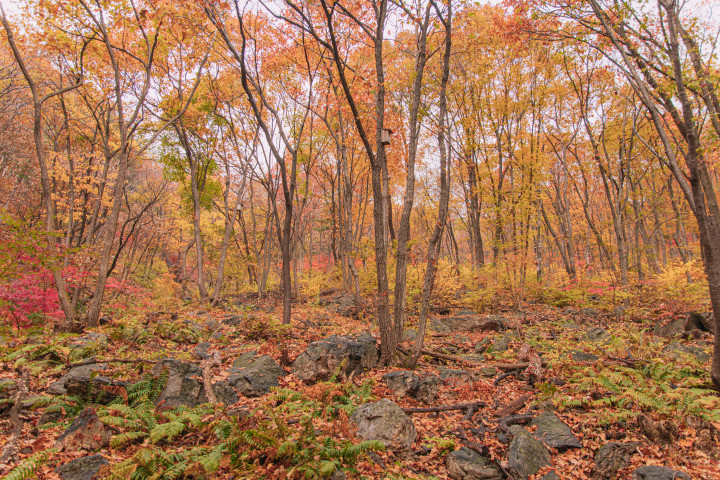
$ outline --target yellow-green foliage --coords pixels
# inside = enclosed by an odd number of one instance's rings
[[[559,403],[560,407],[592,407],[600,409],[613,406],[616,410],[610,414],[618,415],[625,411],[629,418],[631,409],[638,409],[672,416],[683,415],[696,415],[709,421],[720,421],[720,397],[715,390],[708,388],[710,381],[706,372],[689,368],[681,368],[658,362],[647,362],[640,368],[613,366],[604,367],[598,372],[589,367],[577,369],[570,379],[574,393],[561,397]]]

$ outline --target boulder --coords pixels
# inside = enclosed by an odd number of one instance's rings
[[[195,346],[195,355],[199,358],[204,360],[209,358],[209,350],[211,346],[210,342],[202,342]]]
[[[700,332],[708,332],[714,334],[715,324],[715,320],[712,312],[699,313],[697,312],[691,312],[687,314],[685,325],[685,332],[699,331]]]
[[[546,447],[524,428],[519,425],[513,425],[508,432],[513,435],[513,439],[510,444],[508,451],[508,466],[510,471],[519,478],[524,480],[535,474],[543,467],[550,465],[550,454]]]
[[[406,342],[413,343],[416,341],[418,333],[415,329],[407,329],[403,331],[402,343]]]
[[[61,480],[93,480],[101,467],[109,464],[108,460],[102,455],[96,454],[78,458],[62,465],[56,468],[55,472],[60,476]]]
[[[684,334],[687,318],[678,317],[670,320],[671,321],[660,320],[655,323],[653,327],[653,333],[658,336],[669,338],[672,338]]]
[[[17,382],[9,378],[0,378],[0,399],[4,400],[9,399],[15,395],[18,387]],[[12,405],[12,401],[11,403],[6,403],[0,404],[0,414],[1,414],[10,409]]]
[[[691,477],[683,472],[674,470],[670,468],[661,466],[643,466],[636,469],[633,473],[633,480],[691,480]]]
[[[174,408],[182,405],[192,407],[207,402],[207,397],[201,380],[202,376],[202,372],[199,366],[172,358],[165,358],[155,364],[150,373],[155,377],[160,376],[163,371],[167,370],[168,379],[164,388],[156,401],[157,405],[164,401],[164,406],[170,408]]]
[[[60,451],[66,450],[71,451],[80,450],[95,451],[107,445],[110,441],[111,433],[100,420],[97,415],[95,409],[91,408],[86,408],[80,413],[68,428],[57,440],[55,446]]]
[[[346,379],[372,368],[378,363],[379,355],[375,340],[370,333],[365,332],[356,337],[346,337],[334,335],[322,340],[309,344],[305,352],[301,353],[292,364],[292,371],[298,378],[307,383],[312,383],[330,378],[337,373],[341,379]]]
[[[483,354],[492,343],[492,339],[489,337],[485,337],[479,342],[474,346],[474,352],[477,354]]]
[[[498,353],[503,352],[508,350],[510,343],[519,337],[513,332],[508,332],[498,339],[491,344],[486,351],[488,353]]]
[[[387,398],[379,401],[365,404],[357,408],[350,418],[357,426],[357,435],[364,440],[378,440],[383,442],[386,448],[393,450],[408,450],[417,438],[417,433],[411,418],[396,404]]]
[[[382,377],[388,387],[392,390],[394,395],[400,397],[408,396],[428,404],[434,401],[438,391],[438,378],[432,375],[425,375],[421,376],[413,372],[407,371],[389,372]]]
[[[64,385],[67,395],[78,397],[87,402],[106,405],[120,395],[114,393],[110,387],[123,387],[127,386],[127,382],[114,380],[108,377],[102,376],[89,377],[85,376],[80,376],[67,379]]]
[[[698,361],[703,363],[710,360],[711,356],[700,347],[693,345],[687,345],[676,342],[671,342],[660,352],[663,357],[676,361],[680,361],[689,356],[694,358]]]
[[[593,362],[598,361],[599,357],[592,354],[587,353],[577,350],[571,351],[571,357],[573,361],[580,362]]]
[[[475,378],[469,373],[463,370],[455,369],[444,368],[440,370],[439,379],[444,382],[442,383],[454,385],[453,384],[469,383],[475,381]]]
[[[107,368],[107,364],[101,363],[91,363],[93,364],[84,365],[71,368],[68,372],[55,382],[51,383],[46,392],[53,395],[66,395],[67,393],[66,385],[69,381],[76,380],[90,382],[94,372],[100,371]]]
[[[506,330],[506,319],[499,316],[482,317],[472,312],[465,314],[461,313],[456,316],[440,318],[434,318],[431,322],[431,329],[442,333],[449,332],[456,332],[460,331],[465,332],[498,331]]]
[[[582,448],[582,444],[574,435],[570,427],[561,420],[558,416],[551,412],[545,411],[532,420],[531,425],[537,426],[535,433],[535,437],[549,447],[564,450],[571,448]]]
[[[600,327],[594,327],[586,331],[586,332],[581,338],[582,341],[593,343],[606,343],[611,340],[611,336],[604,328]]]
[[[594,480],[615,480],[618,471],[630,465],[630,455],[635,452],[640,443],[636,442],[623,443],[617,442],[609,442],[602,447],[596,453],[594,457],[594,465],[591,478]]]
[[[0,378],[0,398],[9,398],[16,392],[17,388],[17,383],[15,380],[8,378]]]
[[[354,294],[348,293],[326,299],[320,300],[319,304],[326,307],[327,309],[344,317],[354,317],[358,315],[361,309],[356,300]]]
[[[454,480],[499,480],[503,479],[503,475],[499,468],[489,459],[470,449],[465,447],[449,453],[446,458],[446,464],[448,476]]]
[[[557,473],[553,470],[542,476],[539,480],[560,480],[560,478]]]
[[[239,401],[239,397],[235,389],[226,382],[228,381],[221,381],[213,384],[213,390],[215,394],[218,401],[223,403],[226,405],[233,405]]]
[[[670,420],[653,421],[650,417],[644,414],[640,414],[637,419],[641,431],[645,434],[648,439],[657,444],[671,444],[676,440],[679,434],[677,426]]]
[[[252,321],[254,317],[252,313],[242,313],[244,314],[232,315],[228,315],[224,317],[221,321],[223,325],[235,327],[241,326],[245,324],[250,321]]]
[[[256,352],[250,351],[240,356],[233,364],[229,372],[229,376],[225,382],[246,397],[258,397],[269,393],[271,388],[279,386],[279,378],[284,375],[284,371],[280,365],[271,357],[267,355],[258,356]]]
[[[93,347],[101,348],[106,347],[108,342],[108,336],[103,334],[94,332],[90,332],[82,336],[74,339],[68,343],[68,347],[72,350],[80,350],[88,348],[95,348]]]

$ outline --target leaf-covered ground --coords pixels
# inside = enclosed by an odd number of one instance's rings
[[[448,478],[446,459],[448,452],[468,445],[507,468],[508,437],[500,426],[500,416],[554,410],[582,443],[582,447],[560,452],[551,448],[552,466],[543,468],[533,479],[553,470],[562,478],[592,478],[596,451],[609,441],[638,442],[627,465],[614,478],[632,478],[632,472],[641,465],[661,465],[685,472],[695,479],[720,478],[720,397],[712,390],[708,374],[712,335],[694,329],[689,338],[669,338],[653,334],[655,318],[610,314],[598,310],[526,305],[523,309],[497,313],[507,328],[500,332],[429,332],[425,348],[443,357],[423,356],[417,371],[438,375],[446,369],[464,370],[471,378],[441,381],[437,397],[430,406],[408,397],[397,397],[386,385],[382,375],[402,367],[374,369],[352,378],[305,385],[286,367],[278,390],[259,398],[241,398],[236,405],[204,406],[171,415],[153,404],[150,384],[131,384],[146,378],[154,360],[171,357],[201,365],[195,348],[205,341],[220,363],[210,367],[211,382],[223,380],[234,360],[251,349],[272,356],[277,362],[292,361],[312,342],[333,334],[378,333],[370,317],[345,318],[313,303],[295,304],[291,329],[277,324],[279,306],[275,301],[246,298],[234,304],[205,312],[193,306],[114,319],[94,331],[108,337],[77,347],[76,335],[59,335],[48,332],[14,338],[4,348],[1,377],[21,384],[23,370],[29,378],[28,391],[19,414],[23,433],[13,441],[11,410],[15,397],[13,388],[1,392],[0,442],[16,441],[17,453],[0,466],[0,474],[15,478],[60,478],[55,468],[89,453],[70,449],[59,452],[53,449],[59,436],[92,400],[46,395],[47,387],[67,370],[68,365],[93,355],[98,359],[146,360],[126,363],[111,362],[98,374],[127,382],[124,387],[107,388],[119,407],[95,406],[101,420],[115,429],[110,444],[98,451],[111,462],[99,472],[108,478],[142,478],[142,465],[151,465],[145,478],[284,478],[329,474],[341,468],[349,478]],[[422,407],[484,402],[477,411],[458,410],[410,414],[419,436],[410,451],[392,452],[367,443],[360,446],[348,417],[359,404],[389,397],[402,407]],[[509,369],[508,364],[525,362],[537,352],[544,363],[539,379],[525,368]],[[664,422],[670,433],[651,438],[641,422]],[[230,315],[238,315],[230,326],[222,322]],[[149,395],[144,403],[136,396]],[[444,316],[457,314],[455,307]]]

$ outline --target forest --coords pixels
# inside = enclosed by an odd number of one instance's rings
[[[720,325],[712,313],[720,311],[720,125],[719,4],[704,0],[508,0],[487,3],[457,0],[1,0],[0,13],[0,477],[10,480],[270,479],[653,480],[720,479]]]

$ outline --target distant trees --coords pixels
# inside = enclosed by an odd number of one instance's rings
[[[651,139],[639,128],[637,120],[624,123],[633,129],[621,143],[623,151],[636,140],[642,143],[650,155],[670,171],[696,220],[713,311],[720,311],[720,215],[713,177],[709,164],[710,145],[716,145],[720,134],[720,105],[717,94],[718,84],[711,78],[718,66],[713,65],[714,33],[703,34],[702,21],[683,11],[685,4],[671,0],[659,0],[650,11],[628,4],[589,0],[586,4],[548,3],[544,11],[553,18],[570,19],[583,29],[577,33],[570,27],[560,34],[593,46],[611,62],[612,67],[633,90],[656,137]],[[716,344],[711,374],[715,386],[720,390],[720,345]],[[647,240],[647,233],[642,220],[638,218],[637,235]],[[716,338],[720,337],[720,322],[716,322]],[[595,149],[600,150],[597,139]],[[651,256],[648,263],[654,264]]]
[[[168,272],[183,292],[213,306],[242,291],[283,295],[283,323],[291,323],[293,295],[316,294],[338,284],[358,299],[372,295],[384,363],[395,363],[404,328],[418,320],[420,333],[414,359],[422,347],[423,328],[435,302],[435,272],[446,268],[452,278],[471,278],[488,303],[498,302],[493,289],[506,289],[515,303],[522,302],[528,289],[554,282],[576,285],[597,277],[623,292],[672,266],[703,258],[714,310],[720,309],[720,235],[715,146],[720,136],[717,66],[698,19],[670,0],[653,4],[536,2],[505,8],[429,0],[410,5],[400,1],[337,2],[280,0],[263,4],[207,1],[179,6],[132,0],[107,11],[102,1],[38,2],[39,17],[28,15],[16,26],[3,14],[7,48],[0,60],[0,126],[20,138],[16,146],[0,140],[0,202],[9,217],[22,219],[42,236],[46,250],[58,253],[48,270],[68,329],[97,324],[110,278],[148,285]],[[16,202],[19,190],[30,191],[33,202]],[[720,357],[715,353],[713,379],[720,382]]]

